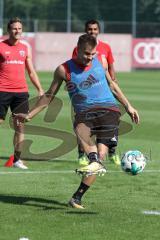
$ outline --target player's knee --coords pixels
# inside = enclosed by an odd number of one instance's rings
[[[0,119],[0,124],[2,124],[4,120],[2,119]]]
[[[101,160],[105,160],[107,152],[106,154],[106,151],[100,151],[99,154],[99,159]]]
[[[77,130],[75,131],[79,134],[82,132],[84,132],[84,125],[85,124],[81,123],[77,125],[75,130]]]

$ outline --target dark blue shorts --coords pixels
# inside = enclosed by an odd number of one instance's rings
[[[29,96],[28,92],[19,93],[9,92],[0,92],[0,119],[5,119],[9,107],[13,115],[13,113],[28,113],[29,109],[29,104],[28,100]]]
[[[79,123],[83,123],[90,128],[91,132],[91,135],[95,135],[96,137],[96,142],[98,143],[102,143],[107,146],[109,147],[113,147],[117,145],[118,139],[118,133],[120,118],[120,112],[118,112],[106,109],[107,110],[98,109],[97,110],[93,110],[86,112],[79,113],[75,115],[74,129]]]

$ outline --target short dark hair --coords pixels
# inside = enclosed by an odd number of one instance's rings
[[[16,23],[18,22],[22,24],[22,22],[20,18],[16,17],[11,19],[10,19],[7,25],[7,30],[11,30],[10,29],[11,24]]]
[[[96,24],[97,24],[97,25],[99,29],[100,32],[100,25],[98,21],[93,19],[86,21],[85,26],[85,32],[87,32],[88,26],[88,25],[92,24],[90,25]]]
[[[84,45],[89,45],[94,48],[95,46],[96,48],[97,42],[95,37],[88,34],[84,34],[80,36],[78,40],[77,46],[80,47],[83,45],[86,46]]]

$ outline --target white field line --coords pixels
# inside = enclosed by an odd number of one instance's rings
[[[144,214],[147,215],[160,215],[160,211],[152,210],[146,210],[141,212]]]
[[[12,172],[2,172],[1,170],[0,175],[3,174],[1,175],[10,174],[60,174],[58,173],[63,174],[69,173],[73,173],[76,171],[70,170],[50,170],[50,171],[48,170],[44,171],[46,170],[42,171],[44,170],[40,171],[34,171],[22,170],[24,171]]]
[[[23,170],[21,171],[16,171],[12,172],[8,171],[0,171],[0,175],[15,174],[62,174],[75,173],[75,171],[73,170],[50,170],[34,171]],[[143,173],[143,174],[148,173],[160,173],[160,169],[156,169],[158,170],[145,170]],[[107,173],[125,173],[121,170],[108,170]]]

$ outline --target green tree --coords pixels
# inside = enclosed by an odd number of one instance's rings
[[[131,32],[132,8],[132,0],[121,0],[117,1],[109,0],[94,0],[90,1],[82,0],[72,0],[71,12],[72,24],[72,31],[84,31],[84,21],[91,19],[96,19],[102,22],[105,32]],[[5,0],[4,7],[4,17],[7,21],[10,17],[18,16],[25,22],[26,31],[33,31],[36,18],[38,21],[38,30],[43,31],[66,31],[67,7],[67,0],[29,0],[25,1],[19,0]],[[160,29],[158,24],[160,24],[160,0],[135,0],[137,4],[136,8],[137,28],[138,34],[141,35],[151,32],[151,35],[158,34],[159,36]],[[126,26],[123,30],[122,26]]]

